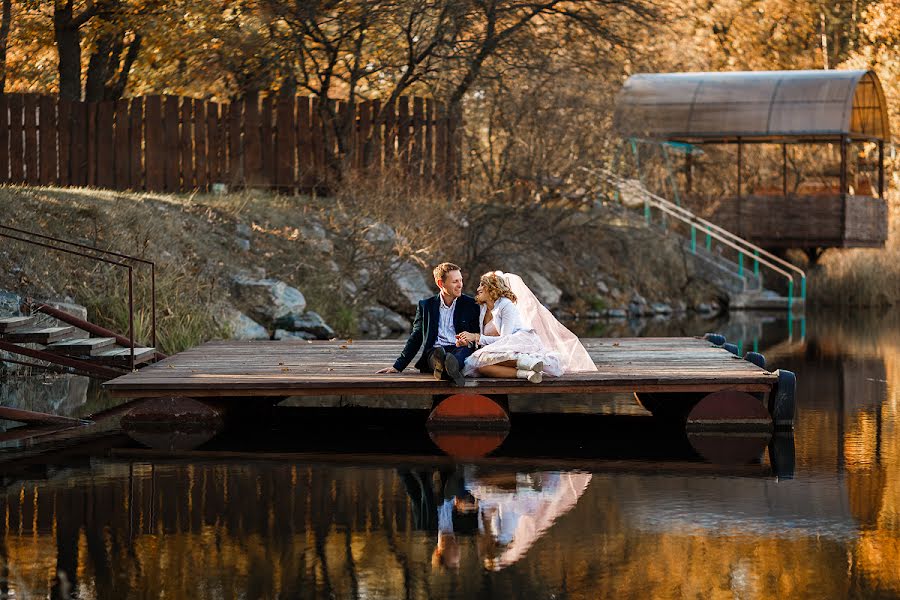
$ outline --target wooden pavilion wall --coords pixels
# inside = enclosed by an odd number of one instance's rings
[[[175,96],[151,96],[103,102],[75,102],[52,96],[29,94],[0,94],[0,183],[93,187],[161,192],[208,191],[214,183],[225,183],[231,188],[254,187],[275,189],[287,193],[327,190],[349,171],[396,172],[418,184],[454,194],[460,161],[458,119],[451,119],[441,104],[430,98],[402,97],[391,106],[374,100],[356,104],[307,96],[263,95],[254,93],[237,102],[226,104]]]
[[[685,202],[686,207],[720,226],[754,243],[767,248],[852,247],[882,247],[887,239],[887,204],[883,199],[866,196],[834,193],[815,195],[752,195],[720,198],[715,202],[696,197],[686,197]]]

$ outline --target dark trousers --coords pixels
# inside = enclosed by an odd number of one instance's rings
[[[469,357],[474,352],[474,348],[465,346],[463,347],[458,347],[454,345],[448,345],[443,347],[447,354],[453,354],[459,362],[461,369],[467,357]],[[435,347],[426,351],[426,360],[432,371],[434,370],[433,355]]]

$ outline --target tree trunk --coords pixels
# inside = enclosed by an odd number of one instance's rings
[[[2,21],[0,21],[0,93],[5,92],[6,74],[6,62],[8,44],[8,40],[11,22],[11,0],[2,0]]]
[[[54,12],[54,29],[59,61],[58,69],[59,75],[59,93],[61,98],[77,101],[81,99],[81,62],[80,29],[73,16],[73,11],[71,3],[61,4],[57,3]]]

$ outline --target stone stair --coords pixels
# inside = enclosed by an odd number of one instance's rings
[[[41,325],[34,316],[10,316],[0,318],[0,342],[6,342],[4,350],[11,353],[16,353],[16,347],[41,352],[48,362],[53,362],[53,356],[66,357],[87,363],[123,369],[128,369],[131,365],[131,353],[130,348],[116,344],[116,339],[111,337],[92,337],[84,331],[69,325]],[[146,363],[154,358],[156,352],[154,348],[136,347],[134,351],[135,365]],[[70,361],[66,361],[62,364],[69,366]]]

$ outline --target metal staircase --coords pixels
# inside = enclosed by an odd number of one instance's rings
[[[806,298],[806,274],[802,269],[668,200],[647,190],[638,180],[625,179],[605,168],[585,169],[586,172],[598,178],[602,186],[612,186],[612,196],[627,206],[642,208],[646,226],[659,225],[664,231],[681,235],[687,252],[699,266],[698,273],[730,294],[732,308],[803,310]],[[784,296],[765,288],[764,274],[782,280],[786,288]]]

